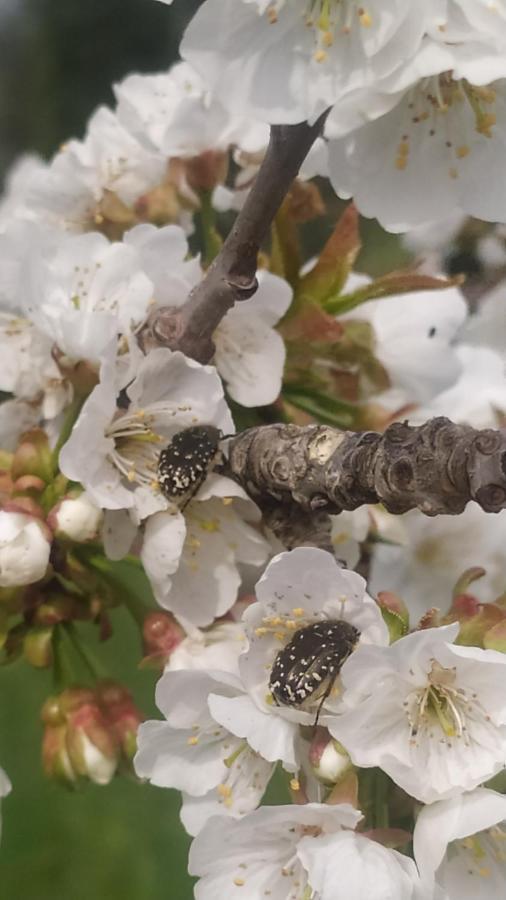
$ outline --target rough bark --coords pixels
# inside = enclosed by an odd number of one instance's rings
[[[399,514],[415,508],[430,516],[461,513],[469,501],[474,500],[487,512],[497,512],[506,507],[506,430],[478,430],[466,425],[458,425],[440,416],[418,427],[396,422],[382,434],[371,432],[348,432],[322,425],[301,426],[277,424],[252,428],[231,439],[228,446],[228,472],[262,508],[273,502],[298,506],[301,510],[337,513],[367,504],[381,503],[392,513]]]
[[[256,273],[258,252],[274,218],[305,157],[322,129],[325,114],[311,127],[305,122],[297,125],[272,127],[268,149],[253,186],[219,254],[209,268],[204,278],[191,293],[186,303],[180,308],[165,307],[154,311],[138,339],[145,353],[156,347],[167,347],[180,350],[201,363],[208,363],[214,355],[213,333],[228,310],[237,302],[251,297],[257,289]]]
[[[320,510],[312,511],[304,509],[294,503],[280,504],[273,500],[269,502],[263,502],[261,506],[264,524],[269,528],[284,547],[289,550],[299,546],[315,546],[334,554],[335,550],[331,540],[332,522],[329,515],[324,511]]]

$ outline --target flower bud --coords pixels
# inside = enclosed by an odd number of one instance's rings
[[[377,603],[381,610],[385,623],[388,627],[391,643],[406,634],[409,629],[409,612],[405,603],[399,596],[392,592],[386,591],[379,591],[377,598]]]
[[[53,629],[49,627],[32,628],[25,636],[23,644],[23,651],[25,659],[33,666],[37,668],[47,668],[51,666],[53,662],[52,639]]]
[[[47,777],[64,783],[68,785],[74,785],[77,780],[77,774],[74,769],[71,762],[66,744],[66,725],[58,725],[60,726],[46,727],[44,731],[42,745],[42,758],[43,770]]]
[[[49,531],[44,524],[37,519],[24,513],[0,511],[0,587],[13,587],[31,584],[38,581],[44,577],[49,561],[50,548]]]
[[[128,763],[132,761],[137,749],[137,731],[144,718],[136,706],[130,693],[126,688],[116,682],[108,681],[100,684],[97,688],[97,693],[105,716],[109,725],[112,730],[121,749],[122,754]]]
[[[45,483],[49,483],[54,475],[52,453],[46,433],[41,429],[35,428],[23,435],[14,455],[11,468],[11,476],[15,480],[27,475],[36,476]]]
[[[104,785],[109,783],[116,771],[119,755],[117,742],[98,704],[94,701],[87,703],[83,703],[67,715],[67,732],[66,741],[70,759],[76,772],[80,775],[88,778],[96,784]]]
[[[170,613],[157,611],[147,615],[143,624],[143,639],[145,656],[141,664],[143,668],[158,668],[163,669],[173,651],[185,637],[185,632]]]
[[[65,498],[56,505],[50,512],[48,516],[48,523],[57,536],[69,539],[78,542],[84,542],[92,540],[96,537],[100,529],[103,513],[90,499],[85,492],[78,496]]]
[[[198,192],[203,191],[211,191],[219,184],[224,183],[227,174],[228,164],[228,158],[226,153],[216,150],[207,150],[197,156],[184,160],[184,164],[187,182],[190,188]]]
[[[351,767],[351,760],[347,753],[337,741],[329,737],[328,732],[323,728],[317,730],[309,749],[309,761],[315,775],[318,779],[327,784],[335,784],[341,780]]]
[[[100,785],[108,784],[115,773],[119,757],[119,747],[114,734],[108,723],[93,691],[82,688],[66,689],[60,696],[50,698],[45,703],[42,712],[42,718],[46,725],[43,742],[43,761],[45,773],[52,777],[73,784],[79,776],[85,777]]]

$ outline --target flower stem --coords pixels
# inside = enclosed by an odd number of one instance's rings
[[[203,263],[206,269],[218,254],[222,246],[222,240],[216,228],[216,222],[215,211],[212,205],[212,191],[202,191],[200,194],[200,222],[201,222],[204,253]]]
[[[53,451],[52,456],[53,465],[55,473],[58,471],[59,453],[62,448],[69,438],[75,423],[78,417],[85,399],[80,396],[76,396],[68,407],[65,413],[62,426],[59,434],[58,439]]]
[[[76,655],[94,682],[102,678],[107,677],[107,673],[102,664],[91,652],[88,647],[85,648],[81,639],[77,632],[73,623],[66,623],[64,626],[64,631]]]
[[[388,802],[389,780],[387,775],[381,769],[376,769],[374,775],[374,823],[376,828],[389,828],[389,813]]]
[[[53,675],[55,690],[59,693],[76,680],[74,670],[65,647],[63,640],[64,634],[64,625],[57,625],[54,629],[52,638],[53,660]]]

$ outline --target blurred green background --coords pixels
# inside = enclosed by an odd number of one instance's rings
[[[40,763],[40,707],[52,687],[50,677],[20,662],[0,672],[0,763],[9,774],[14,790],[2,804],[3,833],[0,849],[0,899],[7,900],[191,900],[191,883],[185,873],[188,842],[178,818],[179,800],[177,794],[117,778],[108,788],[90,786],[74,794],[43,779]],[[0,177],[19,153],[30,151],[50,156],[65,138],[83,135],[87,118],[99,103],[112,103],[111,83],[134,71],[160,71],[176,58],[181,31],[198,3],[194,0],[177,0],[173,7],[149,0],[0,0]],[[114,677],[124,680],[133,691],[137,703],[149,717],[157,714],[153,702],[155,674],[134,671],[141,654],[138,635],[125,612],[115,614],[115,636],[102,650]]]

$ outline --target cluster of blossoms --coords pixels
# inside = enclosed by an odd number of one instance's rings
[[[301,425],[318,422],[358,431],[407,418],[415,424],[441,414],[478,428],[502,426],[506,409],[503,300],[505,247],[499,228],[489,233],[488,253],[500,274],[473,314],[458,281],[412,270],[372,278],[352,270],[360,248],[357,208],[395,232],[453,215],[448,235],[466,213],[506,223],[506,205],[500,173],[506,68],[506,4],[481,0],[370,0],[366,6],[345,0],[204,0],[182,41],[183,63],[156,75],[131,75],[115,87],[116,107],[95,112],[82,140],[70,140],[50,162],[25,157],[12,171],[0,209],[0,390],[7,396],[0,406],[0,646],[5,664],[21,656],[35,668],[53,668],[61,689],[43,705],[45,773],[71,785],[86,777],[101,785],[133,767],[138,777],[182,792],[182,824],[194,838],[189,860],[199,900],[239,895],[254,900],[319,900],[496,897],[506,880],[504,771],[506,757],[506,699],[502,685],[506,663],[506,510],[493,517],[471,503],[462,515],[426,519],[418,510],[396,517],[375,506],[331,517],[334,553],[305,545],[284,553],[262,510],[227,471],[227,442],[237,430],[281,419]],[[149,347],[149,324],[162,308],[181,309],[219,252],[227,225],[250,196],[269,141],[269,124],[313,123],[329,109],[323,138],[317,138],[272,227],[270,248],[260,258],[257,293],[228,310],[213,333],[214,358],[206,365],[165,346]],[[101,640],[109,638],[119,604],[125,604],[142,632],[144,666],[163,670],[155,695],[164,720],[144,722],[127,689],[96,672],[78,623],[93,623]],[[318,256],[306,260],[298,227],[325,214],[326,177],[341,197],[353,197]],[[294,803],[259,808],[272,777],[285,781]],[[414,230],[411,245],[427,249],[427,231]],[[11,787],[0,768],[0,798]]]
[[[376,217],[387,229],[399,232],[446,217],[457,209],[489,221],[506,222],[506,200],[501,168],[506,128],[505,86],[506,82],[506,10],[502,0],[433,0],[422,5],[415,0],[372,0],[362,5],[350,0],[205,0],[185,33],[180,52],[199,71],[229,108],[271,123],[294,123],[306,119],[313,121],[331,107],[326,123],[330,177],[339,197],[353,197],[363,215]]]

